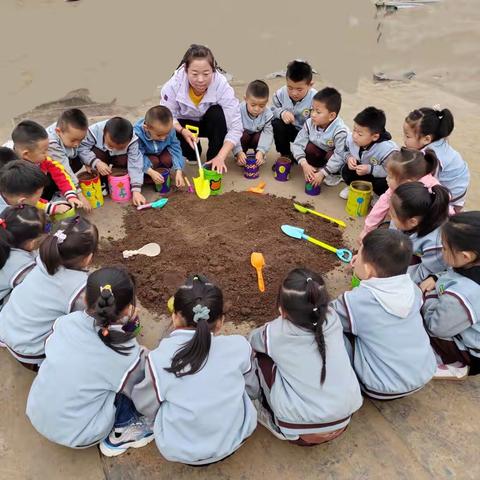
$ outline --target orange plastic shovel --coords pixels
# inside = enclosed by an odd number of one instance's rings
[[[247,190],[250,192],[259,194],[263,194],[266,183],[262,181],[255,187],[251,187]]]
[[[265,260],[263,254],[258,252],[253,252],[251,255],[251,262],[252,266],[256,269],[257,273],[258,283],[258,287],[260,291],[260,292],[264,292],[265,288],[262,269],[265,265]]]

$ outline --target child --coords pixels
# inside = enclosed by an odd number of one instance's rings
[[[419,284],[429,276],[445,270],[446,266],[442,257],[442,245],[440,231],[440,227],[448,219],[448,208],[450,197],[446,188],[439,185],[428,188],[418,181],[401,185],[394,192],[391,199],[390,215],[392,220],[390,228],[396,228],[409,236],[413,246],[413,254],[408,272],[415,283]]]
[[[442,229],[445,262],[450,267],[445,274],[425,280],[421,286],[426,293],[423,309],[422,309],[425,325],[431,337],[430,341],[440,361],[434,379],[460,379],[480,373],[480,327],[478,322],[480,311],[480,211],[471,211],[452,216]]]
[[[243,133],[239,144],[237,144],[233,151],[238,165],[243,166],[246,164],[246,152],[252,148],[255,152],[256,163],[258,167],[264,163],[267,152],[270,150],[273,140],[273,135],[272,122],[273,114],[271,110],[266,108],[269,98],[269,87],[263,80],[254,80],[248,85],[244,99],[240,106],[243,128]]]
[[[341,108],[341,95],[335,88],[326,87],[314,95],[310,116],[298,134],[292,146],[292,154],[303,170],[305,180],[315,185],[320,185],[326,177],[337,173],[343,164],[343,158],[348,130],[343,121],[338,115]],[[339,183],[340,179],[336,183],[332,178],[328,185],[334,185]]]
[[[49,179],[49,183],[45,189],[43,194],[45,199],[50,200],[58,190],[65,198],[72,207],[83,207],[83,203],[79,200],[76,189],[71,178],[61,163],[53,160],[48,156],[49,141],[47,132],[42,126],[35,122],[30,120],[26,120],[19,123],[12,132],[12,138],[15,151],[21,158],[39,166],[41,170]]]
[[[45,216],[43,212],[32,206],[26,205],[21,205],[14,207],[8,207],[2,212],[0,220],[0,309],[3,307],[11,291],[24,280],[27,273],[35,266],[36,250],[45,228]]]
[[[89,275],[86,286],[86,310],[74,312],[57,318],[45,346],[46,359],[32,385],[27,402],[26,413],[36,430],[51,441],[72,448],[83,448],[96,444],[108,436],[114,425],[120,430],[124,449],[141,447],[153,440],[153,434],[138,415],[129,397],[134,384],[143,379],[145,354],[135,338],[139,328],[138,318],[135,311],[135,281],[128,272],[120,268],[108,267],[95,271]]]
[[[345,431],[353,414],[362,404],[361,392],[345,348],[341,324],[337,315],[328,305],[329,297],[324,281],[320,275],[307,269],[294,269],[285,278],[279,290],[278,305],[280,317],[251,332],[250,341],[255,352],[263,404],[258,402],[258,418],[276,437],[304,446],[312,445],[332,440]]]
[[[386,129],[386,117],[384,111],[371,106],[358,113],[354,119],[353,133],[348,136],[346,144],[346,162],[341,171],[342,178],[347,185],[340,193],[340,198],[348,199],[349,185],[356,180],[362,180],[372,183],[374,193],[379,196],[386,192],[388,187],[386,179],[387,175],[386,166],[388,160],[393,153],[399,150],[397,144],[391,140],[391,135]]]
[[[251,363],[252,349],[244,337],[238,335],[218,336],[224,320],[222,291],[202,276],[193,276],[175,293],[173,320],[175,330],[160,342],[159,346],[149,354],[145,371],[145,380],[134,388],[132,398],[138,411],[154,422],[154,432],[157,445],[164,459],[194,465],[205,465],[219,461],[233,454],[253,432],[256,426],[256,411],[246,391],[246,382],[255,378]],[[116,447],[103,442],[102,453],[109,447],[113,456]]]
[[[286,86],[277,90],[272,99],[273,104],[271,108],[274,118],[272,121],[273,132],[276,149],[280,156],[287,157],[293,160],[292,154],[290,150],[290,143],[294,141],[297,135],[310,115],[310,111],[316,90],[312,88],[313,82],[313,74],[311,66],[306,62],[299,60],[294,60],[287,65],[286,78]]]
[[[6,344],[11,354],[21,363],[28,368],[36,370],[45,357],[44,344],[54,322],[58,317],[84,308],[83,292],[87,276],[86,269],[91,262],[98,243],[98,229],[89,221],[79,216],[59,223],[59,228],[54,234],[50,234],[41,244],[37,264],[20,285],[13,290],[8,302],[0,312],[0,340]]]
[[[133,127],[129,121],[121,117],[114,117],[108,120],[95,123],[89,127],[87,135],[80,145],[78,151],[80,158],[85,165],[94,169],[102,176],[109,176],[112,172],[111,166],[128,170],[130,178],[133,204],[137,206],[147,203],[141,192],[141,188],[143,184],[143,157],[140,151],[138,139],[133,132]]]
[[[447,140],[454,128],[454,121],[452,113],[447,109],[440,110],[429,108],[423,108],[413,111],[406,117],[403,128],[405,146],[419,150],[429,148],[433,150],[437,156],[440,164],[437,176],[441,184],[449,190],[452,198],[450,202],[457,212],[463,208],[470,179],[470,175],[468,166],[459,153],[451,147]]]
[[[173,167],[175,174],[175,183],[178,188],[184,186],[183,170],[185,163],[180,144],[173,126],[173,117],[168,107],[158,105],[149,109],[146,113],[145,118],[138,120],[134,127],[134,132],[139,141],[138,146],[143,156],[144,172],[151,177],[154,183],[159,184],[164,183],[164,178],[156,169],[163,167],[169,169]]]
[[[0,169],[4,167],[6,164],[19,159],[18,155],[15,152],[15,151],[10,148],[5,146],[1,146],[0,149]]]
[[[407,236],[397,230],[379,229],[367,234],[354,261],[354,272],[361,281],[360,286],[350,291],[346,292],[333,302],[332,306],[339,315],[346,333],[346,344],[351,350],[352,362],[364,394],[377,400],[391,400],[409,395],[421,389],[432,377],[435,371],[435,358],[422,322],[420,311],[422,304],[422,293],[406,273],[412,254],[412,245]]]

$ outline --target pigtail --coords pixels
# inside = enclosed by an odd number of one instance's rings
[[[436,185],[428,190],[430,198],[430,205],[429,212],[423,216],[418,228],[418,236],[422,236],[426,235],[445,223],[448,218],[448,213],[450,198],[448,190],[444,187],[440,185]]]
[[[10,237],[9,233],[6,229],[6,222],[4,218],[0,218],[0,269],[4,267],[10,255],[11,248],[10,243]]]
[[[452,132],[454,128],[454,119],[452,114],[449,109],[444,109],[440,111],[436,110],[436,113],[438,117],[439,121],[438,127],[435,133],[435,138],[436,140],[448,137]]]
[[[39,254],[40,258],[44,265],[49,275],[54,275],[58,270],[62,263],[62,261],[58,246],[58,240],[56,236],[50,235],[43,241],[39,249]]]
[[[439,166],[439,161],[437,156],[435,152],[431,149],[427,148],[424,152],[423,154],[426,164],[426,168],[425,175],[426,175],[430,174],[435,176]]]

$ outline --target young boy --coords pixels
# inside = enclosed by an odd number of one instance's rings
[[[246,153],[250,148],[255,151],[256,162],[258,166],[262,165],[265,161],[265,157],[273,142],[273,131],[272,124],[273,114],[271,110],[266,108],[269,98],[269,87],[263,80],[254,80],[248,85],[244,99],[240,106],[241,117],[244,130],[239,144],[236,145],[233,151],[238,165],[242,166],[246,164]]]
[[[436,361],[421,317],[422,293],[406,272],[412,256],[412,245],[408,237],[399,231],[384,229],[379,229],[371,232],[364,237],[362,245],[354,262],[354,272],[361,281],[360,286],[345,293],[332,303],[342,322],[346,336],[346,347],[350,350],[353,365],[365,394],[372,398],[383,400],[390,400],[411,394],[421,389],[432,377],[436,370]]]
[[[341,108],[341,95],[335,88],[325,87],[314,95],[310,116],[297,136],[292,146],[292,152],[295,159],[302,168],[306,180],[316,185],[320,185],[326,177],[330,179],[326,183],[330,185],[338,184],[341,179],[336,180],[333,174],[337,173],[344,161],[345,144],[348,133],[348,129],[342,120],[338,115]]]
[[[317,91],[312,87],[313,83],[313,74],[311,66],[306,62],[298,60],[294,60],[287,65],[286,78],[286,85],[278,90],[273,96],[271,109],[274,117],[272,121],[273,132],[276,149],[280,155],[292,159],[294,159],[290,150],[290,143],[294,141],[298,133],[309,116],[313,97]]]
[[[149,109],[146,113],[145,117],[137,121],[134,127],[134,132],[139,141],[139,149],[143,156],[143,169],[146,175],[150,176],[154,183],[159,184],[164,182],[164,178],[156,169],[163,167],[168,169],[172,168],[175,172],[175,183],[178,188],[184,186],[183,168],[185,164],[180,143],[176,135],[176,132],[173,126],[173,117],[171,112],[167,107],[158,105]]]
[[[147,203],[141,192],[143,181],[143,156],[139,149],[138,139],[133,132],[133,126],[127,119],[120,117],[114,117],[108,120],[101,121],[90,126],[86,136],[79,146],[78,153],[83,164],[95,169],[102,176],[108,176],[112,171],[110,165],[120,168],[127,169],[130,177],[133,204],[137,206]]]
[[[386,117],[384,111],[371,106],[358,113],[354,119],[353,133],[348,135],[346,145],[346,162],[341,171],[341,175],[347,186],[340,193],[340,197],[344,199],[348,198],[349,186],[353,180],[364,180],[372,183],[375,194],[380,196],[388,189],[387,180],[386,163],[389,156],[400,148],[391,139],[391,135],[386,129]]]

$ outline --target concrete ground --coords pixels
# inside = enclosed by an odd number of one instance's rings
[[[432,382],[417,394],[407,398],[390,402],[365,401],[364,405],[354,417],[346,433],[329,444],[312,448],[303,448],[290,445],[271,436],[261,426],[237,453],[222,463],[205,468],[194,468],[166,462],[160,455],[154,444],[114,459],[102,458],[97,448],[75,451],[52,444],[36,433],[25,416],[25,404],[33,374],[16,363],[4,349],[0,353],[0,376],[3,381],[0,397],[3,413],[0,417],[0,479],[80,479],[85,480],[110,479],[120,480],[167,479],[288,479],[450,479],[480,479],[480,421],[477,413],[480,399],[480,378],[470,378],[464,382]],[[390,129],[395,139],[401,144],[401,128],[403,117],[413,106],[441,104],[452,108],[456,115],[456,128],[451,140],[469,162],[472,172],[472,181],[467,208],[479,208],[479,168],[476,159],[480,123],[477,105],[417,82],[405,84],[372,84],[364,80],[355,95],[344,95],[343,118],[350,124],[354,114],[366,105],[373,104],[386,110]],[[337,197],[340,187],[325,187],[321,195],[312,201],[319,211],[348,220],[344,243],[353,244],[361,222],[347,219],[344,209],[344,202]],[[289,197],[295,195],[300,201],[313,200],[303,193],[303,181],[297,169],[287,184],[275,183],[268,165],[262,169],[262,179],[267,182],[266,192]],[[141,342],[152,349],[169,329],[169,321],[166,312],[142,312],[142,320],[145,326]],[[108,203],[92,215],[104,236],[122,236],[121,206]],[[334,295],[348,288],[349,270],[343,267],[329,275],[329,288]],[[230,171],[224,179],[224,189],[243,190],[252,184],[243,178],[239,169],[230,164]],[[113,111],[127,111],[132,119],[140,115],[147,105],[129,109],[113,106],[84,107],[92,115],[107,115]],[[58,110],[50,108],[27,115],[42,120],[45,125],[58,114]],[[226,332],[246,333],[248,326],[239,329],[228,323]],[[239,84],[237,90],[240,95],[245,86]],[[155,104],[155,98],[148,105]]]

